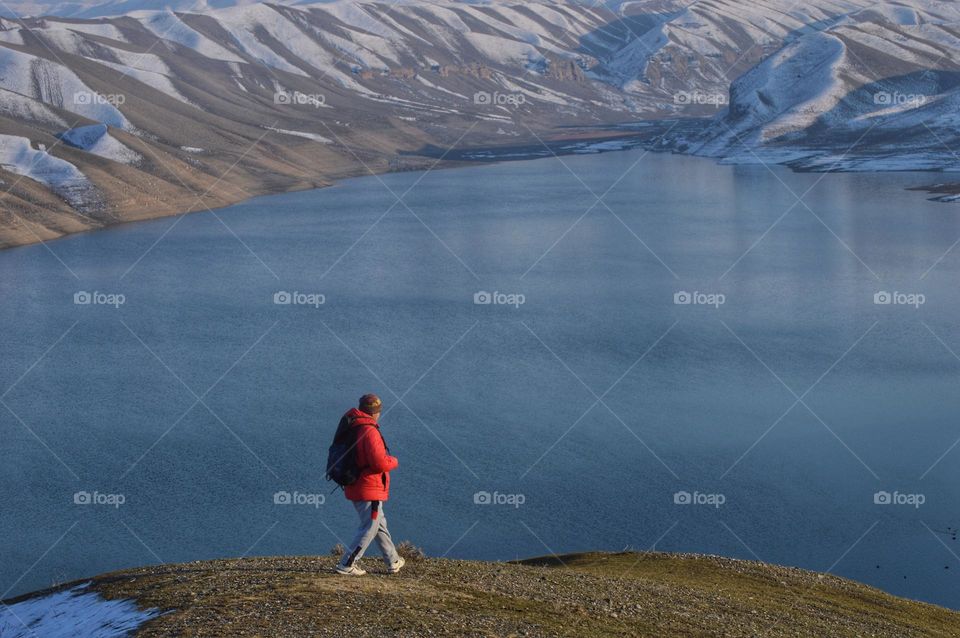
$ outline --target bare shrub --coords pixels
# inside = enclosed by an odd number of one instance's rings
[[[397,553],[406,560],[412,562],[417,562],[426,558],[425,552],[410,541],[406,540],[396,545]]]

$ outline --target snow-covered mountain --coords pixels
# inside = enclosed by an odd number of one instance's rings
[[[0,134],[1,176],[15,214],[0,226],[0,244],[22,243],[132,217],[148,217],[234,202],[246,194],[323,185],[345,174],[427,164],[428,158],[397,160],[397,153],[427,147],[515,138],[559,124],[601,123],[632,117],[620,92],[587,77],[596,60],[580,49],[580,39],[617,18],[614,13],[573,3],[509,3],[490,5],[442,2],[322,2],[303,5],[209,0],[207,8],[186,11],[136,10],[117,17],[89,19],[46,17],[0,19]],[[71,180],[37,179],[27,147],[72,167]]]
[[[960,141],[960,5],[953,2],[884,2],[843,16],[821,29],[800,32],[789,38],[784,46],[736,79],[729,90],[730,104],[700,139],[683,141],[698,152],[737,161],[777,158],[803,168],[859,170],[934,169],[960,170],[960,158],[954,152]]]
[[[99,4],[25,0],[5,7],[19,16],[0,19],[0,174],[13,214],[0,223],[0,245],[33,241],[124,219],[150,217],[229,203],[251,194],[322,185],[346,174],[416,167],[429,161],[404,152],[460,146],[531,142],[570,126],[606,125],[643,119],[701,118],[710,125],[665,139],[664,147],[741,160],[761,154],[816,168],[845,154],[843,166],[956,168],[957,112],[960,71],[960,11],[955,3],[938,0],[755,0],[635,0],[601,3],[566,0],[253,2],[249,0],[114,0]]]
[[[213,9],[254,4],[260,0],[97,0],[85,2],[81,0],[11,0],[0,5],[0,15],[16,18],[30,16],[51,16],[71,18],[96,18],[121,16],[135,11],[154,10],[166,10],[201,13]],[[295,4],[298,0],[278,0],[276,4]]]

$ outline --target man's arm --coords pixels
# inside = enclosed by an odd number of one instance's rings
[[[399,463],[397,458],[388,454],[384,445],[382,438],[373,426],[364,427],[359,444],[362,448],[364,453],[364,457],[368,462],[366,470],[372,473],[388,472],[397,468]]]

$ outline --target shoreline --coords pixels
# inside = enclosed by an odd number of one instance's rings
[[[198,205],[183,210],[150,214],[141,218],[123,219],[100,226],[67,232],[48,238],[35,237],[24,241],[12,241],[0,245],[0,252],[52,243],[69,237],[108,230],[128,225],[207,212],[216,212],[263,197],[331,188],[346,180],[397,173],[453,169],[504,163],[645,149],[649,153],[667,153],[699,157],[720,164],[724,159],[679,151],[671,147],[654,147],[649,143],[661,136],[665,120],[651,120],[629,124],[582,127],[577,129],[588,134],[562,136],[549,139],[536,139],[513,145],[484,145],[453,149],[426,146],[414,151],[398,151],[398,157],[421,162],[404,168],[374,171],[368,165],[322,176],[322,183],[300,183],[287,188],[242,189],[243,197],[226,197],[224,203],[213,206]],[[928,200],[943,203],[960,203],[960,181],[936,182],[932,179],[930,184],[908,187],[904,190],[929,194]],[[941,168],[861,172],[876,174],[890,173],[947,174]],[[838,170],[820,171],[800,168],[788,162],[774,163],[799,173],[806,172],[845,173],[861,171]],[[606,134],[597,135],[600,130]]]
[[[121,219],[112,223],[63,233],[49,238],[39,238],[32,234],[25,241],[0,242],[0,251],[50,244],[70,237],[109,230],[128,225],[208,212],[216,212],[263,197],[331,188],[346,180],[399,173],[453,169],[516,161],[524,161],[576,154],[576,149],[591,144],[601,144],[611,141],[629,141],[629,147],[602,149],[594,152],[613,152],[641,147],[648,138],[640,132],[632,132],[601,127],[569,127],[571,133],[539,142],[535,139],[521,146],[483,145],[447,151],[443,148],[427,146],[415,151],[398,151],[397,156],[415,163],[399,169],[392,169],[388,163],[386,170],[373,170],[369,164],[321,176],[315,183],[301,182],[288,188],[242,188],[243,197],[222,196],[225,203],[212,206],[199,205],[198,200],[208,195],[192,197],[196,205],[187,209],[149,214],[141,218]],[[468,154],[504,153],[504,155],[488,159],[466,158]],[[508,152],[512,153],[518,148],[527,149],[521,156],[507,156]],[[553,152],[543,149],[545,143]]]

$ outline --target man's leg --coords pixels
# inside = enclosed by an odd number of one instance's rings
[[[391,535],[388,529],[382,503],[380,504],[379,523],[376,535],[376,540],[385,562],[388,567],[391,567],[398,562],[399,556],[393,543]]]
[[[373,516],[375,502],[365,501],[352,501],[360,520],[360,525],[352,543],[346,550],[340,563],[341,567],[350,567],[361,558],[372,540],[379,534],[379,520]]]

